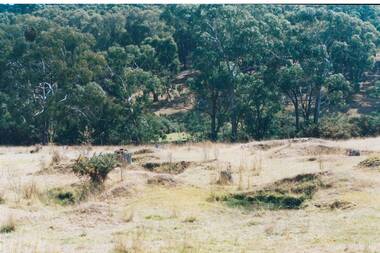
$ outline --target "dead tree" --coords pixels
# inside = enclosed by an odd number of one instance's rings
[[[48,113],[50,99],[53,98],[57,90],[57,84],[55,83],[52,84],[47,82],[40,82],[35,88],[33,94],[34,100],[37,104],[39,108],[37,112],[32,116],[37,117],[42,117],[43,122],[42,143],[46,145],[49,141],[49,130],[51,125],[49,111]],[[62,99],[57,102],[60,103],[66,101],[67,97],[67,95],[65,95]]]

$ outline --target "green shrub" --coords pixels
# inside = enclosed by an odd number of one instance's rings
[[[344,115],[340,114],[332,114],[334,115],[328,116],[323,118],[319,127],[319,133],[320,137],[336,139],[347,139],[352,137],[354,128],[353,124],[351,123],[350,122],[348,117]]]
[[[352,118],[350,119],[350,123],[354,126],[355,136],[375,136],[380,134],[380,114],[378,113],[372,113],[368,115],[363,115],[359,117]]]
[[[5,222],[5,223],[0,226],[0,233],[10,233],[15,231],[16,229],[16,224],[15,220],[11,217],[9,217]]]
[[[115,168],[118,164],[117,156],[114,154],[98,154],[100,155],[95,155],[90,158],[83,157],[83,156],[79,157],[73,167],[73,172],[80,177],[87,177],[94,183],[98,184],[103,183],[107,176],[109,172]]]
[[[54,203],[64,206],[68,205],[72,205],[76,203],[77,201],[77,197],[75,191],[71,189],[55,188],[54,188],[50,190],[49,189],[48,194],[49,198],[52,199]]]
[[[380,81],[376,81],[374,85],[370,87],[366,90],[367,95],[372,98],[380,98]]]
[[[93,193],[100,189],[95,185],[91,183],[82,183],[80,184],[75,184],[68,186],[60,187],[56,187],[48,190],[47,193],[47,203],[53,203],[64,206],[77,204],[78,203],[82,201],[86,200],[90,193]]]
[[[231,207],[258,208],[263,208],[272,210],[281,209],[296,209],[301,208],[303,203],[307,200],[311,199],[318,189],[328,187],[321,180],[321,174],[313,174],[301,174],[291,178],[287,178],[280,180],[268,185],[261,190],[250,192],[241,192],[232,194],[213,197],[214,200],[224,202]]]

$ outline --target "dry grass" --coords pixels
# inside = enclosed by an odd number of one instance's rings
[[[126,210],[123,216],[123,221],[128,223],[133,221],[134,216],[134,212],[133,208],[130,208]]]
[[[54,148],[53,147],[52,152],[50,166],[52,166],[60,163],[63,159],[63,157],[58,149]]]
[[[35,200],[40,198],[41,197],[41,193],[39,189],[39,188],[34,180],[30,181],[30,182],[23,185],[22,190],[22,195],[24,199],[29,200]]]
[[[126,243],[122,238],[118,238],[115,243],[113,250],[113,253],[129,253],[131,252],[126,244]]]
[[[245,144],[225,144],[205,143],[178,145],[162,145],[156,148],[149,146],[127,146],[128,150],[154,149],[154,157],[134,164],[123,171],[123,181],[120,181],[120,170],[110,172],[101,194],[93,194],[91,188],[81,189],[82,181],[70,173],[35,173],[53,158],[53,149],[57,150],[61,159],[53,160],[64,165],[63,159],[75,159],[82,152],[90,153],[111,152],[121,147],[110,146],[106,147],[94,146],[85,151],[84,146],[43,148],[36,153],[30,154],[31,147],[0,147],[0,192],[6,200],[0,207],[0,225],[13,224],[7,221],[7,215],[11,214],[18,221],[12,220],[16,233],[1,234],[0,252],[95,252],[261,252],[327,252],[360,252],[375,252],[380,246],[378,242],[380,221],[378,213],[380,209],[380,177],[375,176],[377,171],[366,169],[358,169],[357,165],[366,158],[366,150],[380,153],[379,138],[343,141],[309,140],[289,140],[256,142]],[[254,192],[283,179],[307,173],[318,173],[322,170],[328,171],[334,186],[319,190],[297,210],[282,209],[275,211],[263,208],[257,209],[233,208],[220,200],[237,193],[237,187],[245,193]],[[140,165],[149,162],[172,165],[181,161],[191,164],[186,169],[167,176],[176,184],[148,184],[148,179],[164,175],[165,171],[143,169]],[[44,201],[44,189],[60,189],[63,194],[72,188],[75,199],[82,197],[81,201],[74,201],[69,205],[54,205],[47,201],[30,202],[42,195]],[[216,184],[221,171],[230,169],[233,180],[230,184]],[[361,157],[350,157],[341,152],[347,148],[355,148],[363,151]],[[281,188],[293,197],[295,189],[290,184]],[[83,193],[89,194],[94,197],[83,197]]]

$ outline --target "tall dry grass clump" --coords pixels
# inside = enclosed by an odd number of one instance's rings
[[[219,159],[219,155],[220,153],[218,148],[214,148],[214,157],[217,162]]]
[[[322,171],[326,168],[325,167],[324,163],[323,158],[321,151],[318,155],[318,167],[320,171]]]
[[[228,164],[227,168],[223,169],[221,169],[219,163],[218,164],[218,173],[217,175],[216,184],[221,185],[228,185],[233,183],[233,180],[231,166],[232,165]]]
[[[22,195],[24,199],[29,200],[39,199],[41,195],[39,188],[34,180],[33,180],[24,185],[23,186],[21,190],[22,191]]]
[[[133,234],[131,240],[128,240],[128,238],[122,237],[117,238],[112,252],[115,253],[144,253],[148,251],[144,250],[143,243],[145,238],[145,232],[144,228],[140,228],[135,232]]]
[[[51,166],[59,164],[63,159],[63,157],[59,151],[58,149],[53,148],[52,151],[51,162],[50,164]]]

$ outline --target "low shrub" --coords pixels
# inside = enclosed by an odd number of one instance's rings
[[[53,149],[52,154],[51,161],[51,165],[59,164],[61,162],[62,158],[61,154],[60,153],[57,149]]]
[[[107,177],[108,173],[118,166],[118,162],[116,154],[98,154],[100,155],[95,155],[90,158],[88,158],[81,156],[79,157],[73,166],[73,172],[80,177],[88,177],[92,182],[96,184],[100,184],[104,182]]]
[[[64,206],[69,205],[73,205],[78,203],[83,200],[87,199],[88,196],[90,192],[96,192],[97,189],[90,184],[81,184],[79,185],[75,185],[64,187],[58,187],[50,189],[47,193],[48,199],[50,201],[51,201],[56,204]]]
[[[75,192],[75,191],[68,189],[58,188],[54,188],[48,191],[48,195],[56,204],[63,205],[63,206],[75,204],[77,202],[77,198]]]
[[[353,136],[375,136],[380,134],[380,113],[372,113],[368,115],[363,115],[359,117],[352,118],[351,117],[350,122],[354,127],[354,132]]]
[[[16,229],[16,223],[14,219],[10,216],[5,222],[5,223],[2,224],[0,228],[0,233],[10,233],[15,231]]]
[[[359,165],[361,167],[376,168],[380,168],[380,156],[372,156],[360,162]]]
[[[28,199],[29,200],[34,198],[36,199],[40,197],[40,191],[37,185],[34,181],[32,181],[23,186],[22,191],[22,192],[24,199]]]
[[[352,137],[354,128],[353,124],[351,123],[350,122],[348,117],[344,115],[338,114],[333,114],[335,115],[328,116],[323,118],[320,125],[318,130],[319,132],[320,137],[326,138],[337,139],[347,139]]]
[[[191,164],[191,162],[183,161],[179,161],[181,162],[166,162],[162,163],[154,162],[148,162],[142,165],[145,169],[158,173],[181,174],[179,173],[181,173],[187,169]]]
[[[247,208],[264,208],[273,210],[274,209],[299,209],[305,201],[312,198],[314,194],[319,188],[328,186],[323,184],[320,178],[320,174],[302,174],[292,178],[287,178],[273,183],[259,190],[251,192],[243,192],[219,196],[213,200],[225,202],[228,206],[234,207],[241,206]]]

